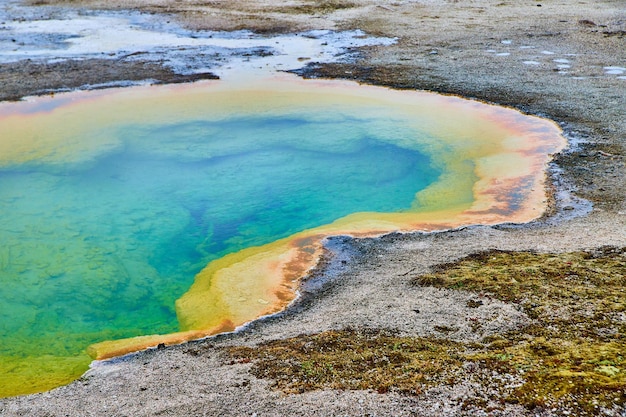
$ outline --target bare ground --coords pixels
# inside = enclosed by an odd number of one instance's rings
[[[282,314],[253,323],[241,332],[175,347],[153,350],[98,364],[81,380],[47,393],[0,400],[1,416],[112,415],[256,415],[260,416],[309,415],[520,415],[563,415],[563,409],[528,409],[509,403],[501,404],[487,386],[475,385],[469,378],[460,384],[439,386],[416,396],[364,391],[324,390],[288,395],[270,388],[271,381],[251,376],[249,363],[231,363],[224,346],[247,345],[331,329],[358,328],[391,329],[409,336],[441,336],[435,325],[455,329],[445,336],[453,340],[470,341],[525,326],[531,320],[517,306],[493,300],[480,308],[481,330],[468,324],[468,301],[476,294],[410,285],[410,280],[435,265],[488,249],[527,250],[558,252],[626,245],[625,141],[626,137],[626,80],[604,69],[626,63],[626,12],[621,1],[577,2],[561,0],[517,2],[482,0],[455,1],[433,0],[388,2],[331,0],[318,2],[234,1],[195,1],[91,0],[79,2],[81,7],[142,10],[154,13],[171,13],[184,24],[196,29],[251,29],[261,32],[288,32],[317,28],[341,29],[358,28],[372,34],[399,37],[398,45],[363,50],[357,62],[327,65],[310,65],[300,73],[308,77],[346,78],[398,88],[423,89],[469,97],[514,107],[556,120],[576,146],[556,158],[551,180],[562,199],[556,201],[556,215],[525,226],[476,227],[434,234],[392,235],[378,239],[333,238],[328,246],[333,254],[305,281],[299,301]],[[0,99],[7,100],[51,90],[114,81],[153,79],[169,82],[179,79],[177,75],[152,64],[84,61],[54,64],[19,63],[0,66]],[[576,200],[561,191],[592,201],[594,210],[578,218]],[[499,407],[467,408],[468,397],[494,400]],[[624,407],[597,411],[609,415],[626,415]],[[41,0],[31,2],[41,5],[61,2]]]

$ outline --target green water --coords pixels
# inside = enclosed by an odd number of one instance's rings
[[[359,211],[393,212],[409,208],[417,192],[436,180],[441,173],[432,167],[426,154],[392,144],[410,142],[415,132],[386,117],[361,119],[353,114],[332,113],[320,117],[302,114],[280,114],[226,118],[219,120],[192,120],[173,124],[112,126],[85,140],[114,135],[120,146],[108,147],[99,154],[66,163],[36,161],[0,168],[0,355],[6,363],[31,357],[79,357],[89,344],[104,340],[178,331],[173,302],[189,288],[195,276],[209,261],[246,247],[263,244]],[[5,381],[22,371],[16,366],[3,369]]]

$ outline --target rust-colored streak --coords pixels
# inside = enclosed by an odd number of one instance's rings
[[[221,333],[230,332],[235,330],[236,326],[231,320],[225,319],[218,325],[210,329],[182,332],[164,335],[151,335],[113,341],[106,341],[89,346],[88,353],[93,359],[99,360],[103,360],[154,347],[174,345],[202,338]]]

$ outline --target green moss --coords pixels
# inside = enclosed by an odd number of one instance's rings
[[[527,252],[507,252],[491,251],[473,255],[456,263],[439,266],[434,273],[413,279],[416,285],[429,285],[446,288],[459,288],[484,293],[501,300],[518,304],[535,322],[521,331],[511,332],[484,340],[485,350],[465,357],[469,360],[476,361],[484,367],[503,373],[523,375],[523,384],[505,395],[508,401],[520,403],[528,407],[564,405],[592,415],[599,406],[625,405],[626,395],[626,249],[604,248],[594,253],[539,254]],[[509,360],[501,360],[505,355]]]
[[[371,389],[382,393],[390,390],[412,394],[419,393],[425,387],[444,382],[449,383],[456,381],[456,373],[461,363],[460,358],[454,353],[461,349],[454,343],[443,340],[402,337],[395,336],[388,333],[348,330],[346,331],[332,331],[271,342],[257,348],[239,347],[232,348],[230,352],[238,361],[256,360],[251,372],[256,376],[274,380],[274,386],[288,393],[297,393],[309,390],[325,388],[338,389]]]
[[[539,254],[527,252],[508,252],[492,251],[470,256],[456,263],[438,266],[434,273],[414,278],[413,284],[470,290],[518,305],[534,319],[532,324],[521,330],[488,337],[478,344],[452,342],[444,339],[401,337],[385,332],[348,330],[327,332],[267,343],[255,348],[242,347],[230,348],[236,363],[254,361],[252,371],[257,377],[273,379],[276,387],[287,392],[299,392],[324,388],[347,389],[370,389],[380,392],[394,391],[416,395],[428,387],[440,384],[453,384],[463,378],[489,387],[498,397],[490,400],[518,403],[528,408],[545,407],[569,409],[578,415],[596,415],[599,407],[625,406],[626,397],[626,249],[604,248],[594,253]],[[494,384],[494,375],[510,375],[517,384]],[[470,404],[475,407],[486,406],[485,398],[474,398]],[[439,336],[444,337],[448,329],[439,325]],[[467,306],[474,309],[480,305],[474,300]],[[468,372],[468,363],[474,371]]]

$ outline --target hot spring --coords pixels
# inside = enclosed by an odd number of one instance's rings
[[[418,92],[400,91],[336,81],[307,81],[284,75],[251,84],[219,81],[173,86],[154,86],[72,93],[0,104],[0,382],[0,397],[46,390],[72,381],[87,370],[91,360],[111,357],[162,343],[176,343],[234,329],[256,318],[282,310],[294,299],[299,279],[316,264],[326,235],[373,236],[393,231],[438,230],[464,225],[530,221],[542,214],[546,199],[543,185],[546,163],[566,144],[556,124],[508,109],[453,97]]]

